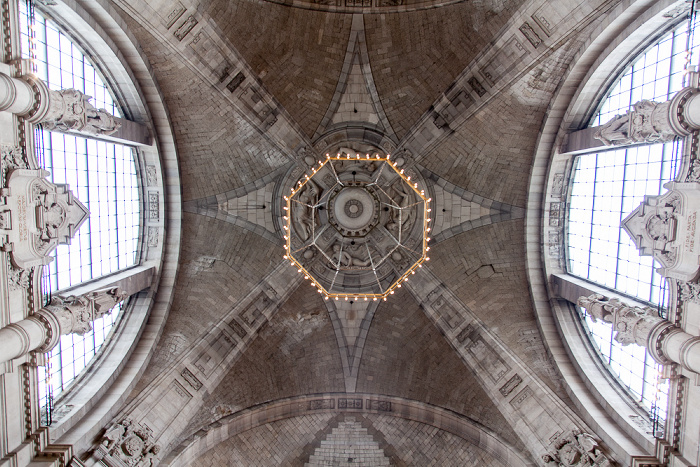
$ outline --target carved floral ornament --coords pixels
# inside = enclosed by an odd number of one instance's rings
[[[414,179],[387,156],[343,152],[334,157],[327,154],[325,161],[321,161],[291,189],[291,194],[284,197],[284,233],[286,258],[326,299],[367,300],[386,299],[428,260],[430,200]]]

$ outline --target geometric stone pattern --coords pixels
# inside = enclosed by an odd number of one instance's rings
[[[390,461],[379,447],[378,443],[354,417],[347,416],[344,421],[339,422],[338,426],[333,429],[315,450],[304,467],[336,466],[345,467],[360,466],[374,467],[391,466]]]
[[[377,124],[379,119],[370,95],[359,63],[353,63],[344,92],[340,98],[338,109],[331,119],[332,124],[355,121],[367,122],[371,124]]]
[[[218,444],[191,463],[191,467],[232,466],[252,466],[268,467],[273,465],[300,466],[304,465],[297,459],[302,455],[303,449],[306,445],[313,442],[315,434],[324,428],[334,415],[329,413],[318,413],[276,421],[238,434]]]
[[[151,64],[171,113],[181,162],[183,198],[195,201],[184,209],[202,216],[188,215],[183,234],[205,244],[224,220],[272,240],[268,248],[251,254],[260,244],[230,225],[216,242],[237,242],[217,256],[183,248],[177,295],[161,345],[180,349],[181,358],[153,359],[157,370],[164,370],[143,395],[141,381],[130,406],[152,411],[143,416],[157,435],[168,432],[160,447],[167,453],[176,438],[191,427],[192,403],[179,413],[162,407],[163,385],[174,402],[197,391],[198,403],[223,388],[246,386],[237,376],[244,374],[265,388],[253,396],[258,384],[250,384],[238,410],[278,397],[324,390],[315,383],[324,381],[336,391],[340,358],[327,343],[341,340],[326,318],[308,317],[296,303],[271,320],[284,299],[265,289],[260,296],[261,279],[279,262],[271,209],[262,218],[245,211],[251,201],[269,200],[273,182],[228,195],[285,167],[315,130],[336,100],[339,124],[355,119],[387,119],[373,98],[373,112],[363,107],[374,94],[365,68],[370,62],[381,100],[399,137],[407,136],[404,145],[423,166],[454,186],[437,183],[434,197],[441,199],[446,211],[435,223],[435,255],[429,267],[453,296],[430,295],[438,288],[413,287],[420,312],[434,321],[424,328],[425,340],[400,317],[401,309],[377,307],[375,318],[397,334],[373,336],[361,316],[338,316],[347,345],[356,344],[343,363],[346,388],[356,360],[362,384],[383,389],[374,393],[409,392],[417,399],[453,406],[465,414],[467,395],[451,394],[452,387],[439,389],[441,356],[454,345],[448,365],[459,376],[481,386],[475,402],[486,420],[516,431],[536,459],[547,437],[537,431],[562,423],[560,403],[541,382],[549,383],[532,354],[544,350],[540,340],[531,346],[532,332],[538,333],[524,273],[523,222],[509,222],[487,227],[483,225],[522,217],[533,148],[551,90],[535,79],[544,52],[561,46],[572,25],[583,22],[602,2],[560,2],[571,14],[563,17],[556,7],[541,11],[536,3],[520,10],[521,0],[476,1],[445,6],[440,15],[427,11],[381,15],[338,15],[283,6],[241,1],[222,2],[118,0],[114,3],[136,19],[127,20]],[[357,47],[347,39],[351,17],[353,34],[357,22],[367,24],[368,61],[348,62],[348,51]],[[278,272],[291,283],[277,282],[272,289],[288,297],[294,285],[286,271]],[[318,305],[308,287],[293,300]],[[171,27],[165,17],[181,6],[184,13]],[[557,420],[552,423],[530,424],[534,413]],[[405,447],[413,456],[406,463],[422,465],[429,463]],[[296,318],[297,333],[283,328]],[[265,445],[260,442],[251,452],[267,453]],[[267,457],[268,464],[284,464],[280,457]],[[493,95],[514,83],[522,88]],[[183,346],[176,337],[181,330],[189,341]],[[488,465],[485,460],[465,459],[464,463]],[[359,353],[365,332],[369,348]],[[530,22],[527,36],[520,28],[525,20]],[[543,72],[560,77],[559,68]],[[405,356],[406,349],[426,351]],[[308,427],[298,426],[298,432],[308,434]],[[311,33],[298,34],[301,24]],[[516,318],[502,320],[507,311]],[[227,319],[218,323],[217,311]],[[246,345],[230,345],[242,338]],[[324,355],[308,356],[318,349]]]
[[[369,414],[365,417],[370,421],[375,429],[382,434],[387,443],[391,445],[404,465],[411,466],[433,466],[458,467],[467,466],[500,467],[506,465],[476,446],[455,435],[419,422],[382,415]]]

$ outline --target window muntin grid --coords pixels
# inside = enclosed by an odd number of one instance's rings
[[[81,202],[90,210],[90,216],[69,245],[59,245],[52,256],[57,259],[44,269],[52,291],[60,290],[116,271],[136,264],[140,218],[140,203],[134,150],[127,146],[42,130],[36,132],[37,146],[42,154],[40,160],[51,175],[51,181],[55,183],[67,183]],[[93,97],[92,102],[97,108],[103,108],[117,116],[121,115],[103,81],[88,59],[55,24],[35,13],[33,29],[34,39],[30,42],[29,33],[28,9],[25,2],[20,2],[20,19],[23,56],[29,58],[31,49],[38,76],[52,89],[73,88]]]
[[[47,405],[70,385],[74,380],[91,362],[105,342],[115,324],[121,316],[121,312],[125,302],[123,301],[117,304],[104,316],[94,321],[92,325],[93,329],[82,336],[77,334],[61,335],[59,344],[47,354],[47,367],[38,367],[38,391],[40,406],[45,409]],[[42,409],[41,417],[44,424],[51,423],[47,411]]]
[[[58,184],[67,183],[77,198],[87,206],[91,214],[69,245],[59,245],[53,254],[55,260],[44,268],[44,280],[49,283],[47,291],[53,292],[135,265],[139,241],[140,215],[140,201],[134,149],[128,146],[38,129],[34,132],[39,164],[51,173],[50,180]],[[37,75],[46,82],[49,88],[54,90],[72,88],[92,97],[91,104],[116,116],[121,114],[110,93],[90,61],[55,24],[36,13],[31,27],[27,1],[20,1],[20,35],[23,58],[33,58]],[[59,344],[47,355],[49,366],[39,369],[40,387],[39,391],[41,407],[52,407],[53,401],[88,365],[108,337],[110,331],[121,315],[122,302],[110,310],[108,314],[93,323],[93,331],[82,336],[74,334],[61,337]],[[30,42],[30,30],[33,38]]]
[[[617,115],[625,114],[637,102],[644,99],[662,102],[668,100],[683,87],[683,74],[686,63],[686,47],[688,39],[688,32],[687,23],[683,22],[637,58],[630,68],[625,72],[612,88],[600,107],[599,113],[591,120],[591,126],[596,126],[604,124]],[[700,52],[700,36],[691,33],[691,47],[692,57],[697,57]]]
[[[674,178],[679,154],[678,142],[616,149],[612,151],[580,155],[574,165],[568,213],[567,255],[569,273],[656,305],[664,305],[665,297],[664,293],[665,281],[655,270],[657,266],[651,257],[640,256],[632,241],[621,227],[621,221],[642,202],[644,195],[658,195],[665,191],[662,184]],[[643,99],[666,101],[683,86],[683,69],[686,63],[687,25],[683,23],[666,35],[639,57],[615,84],[590,126],[602,125],[617,115],[624,114],[637,102]],[[659,367],[645,349],[634,344],[623,346],[613,339],[614,333],[610,324],[599,321],[595,324],[582,308],[578,308],[585,327],[602,360],[610,371],[657,420],[665,421],[668,399],[668,383],[659,379]],[[695,57],[700,50],[698,37],[691,35],[691,51]]]
[[[675,143],[660,144],[623,148],[608,152],[588,154],[578,157],[575,166],[568,213],[568,243],[569,273],[650,303],[659,304],[666,281],[656,272],[653,260],[650,256],[640,256],[633,242],[621,227],[621,221],[643,201],[645,195],[658,195],[665,191],[663,184],[675,176]]]

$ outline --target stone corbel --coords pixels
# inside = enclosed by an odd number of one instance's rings
[[[60,324],[60,330],[61,334],[67,334],[74,333],[82,335],[92,330],[92,322],[103,317],[106,314],[118,303],[126,298],[127,294],[123,292],[117,287],[107,289],[99,290],[84,295],[63,297],[59,296],[52,297],[50,304],[44,308],[48,310],[56,317]]]
[[[103,109],[97,109],[88,101],[92,98],[75,89],[58,90],[49,90],[43,81],[31,74],[17,79],[0,72],[0,110],[8,111],[25,118],[31,123],[44,125],[47,129],[68,132],[80,132],[95,135],[113,135],[121,126],[121,122]]]

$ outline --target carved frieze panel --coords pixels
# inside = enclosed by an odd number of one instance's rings
[[[366,406],[368,410],[372,410],[386,412],[392,412],[392,406],[390,401],[379,400],[371,399],[366,399]]]
[[[522,381],[522,378],[516,374],[505,383],[499,390],[500,393],[505,397],[506,397],[514,390],[519,386]]]
[[[361,398],[338,398],[338,409],[363,409],[363,402]]]
[[[335,408],[335,399],[318,399],[314,400],[310,400],[308,403],[308,407],[307,410],[326,410]]]

